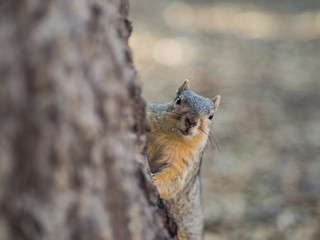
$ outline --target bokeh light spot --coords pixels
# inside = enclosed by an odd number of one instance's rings
[[[174,39],[162,39],[155,43],[153,52],[153,56],[156,61],[161,64],[166,65],[172,66],[173,65],[177,65],[181,62],[183,55],[182,47],[178,41]]]

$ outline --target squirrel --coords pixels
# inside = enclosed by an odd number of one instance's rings
[[[194,93],[189,87],[189,82],[187,79],[178,89],[175,97],[173,101],[161,104],[147,104],[147,120],[152,130],[147,134],[148,143],[147,148],[147,154],[149,157],[149,165],[152,177],[161,197],[167,201],[171,212],[176,220],[178,227],[178,238],[181,240],[200,240],[202,235],[203,223],[200,195],[200,166],[203,153],[212,125],[212,120],[222,98],[218,95],[212,99],[202,97]]]

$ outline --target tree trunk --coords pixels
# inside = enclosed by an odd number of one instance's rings
[[[1,79],[0,102],[0,239],[18,240],[23,239],[74,239],[79,240],[110,239],[114,240],[133,239],[175,239],[176,227],[155,189],[147,172],[147,163],[142,152],[145,146],[146,136],[145,104],[140,95],[140,83],[131,62],[131,54],[126,41],[130,33],[130,24],[126,18],[128,11],[127,1],[105,0],[28,0],[1,0],[0,5],[0,71]]]

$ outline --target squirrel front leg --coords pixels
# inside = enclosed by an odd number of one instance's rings
[[[182,177],[180,173],[179,175],[179,171],[178,168],[174,166],[171,166],[164,169],[160,172],[158,173],[152,174],[152,177],[159,192],[161,197],[167,199],[173,196],[179,189],[180,184],[182,180]]]

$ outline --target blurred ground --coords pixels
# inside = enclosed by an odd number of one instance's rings
[[[212,139],[213,144],[208,144],[202,170],[202,186],[205,220],[205,240],[270,240],[320,240],[320,61],[320,1],[275,0],[235,1],[207,1],[131,0],[131,18],[134,30],[130,43],[133,49],[134,61],[143,82],[143,95],[148,102],[165,102],[173,98],[176,89],[186,78],[190,79],[192,89],[203,96],[212,97],[219,93],[222,97],[222,104],[216,116],[213,135],[220,146],[220,152]]]

